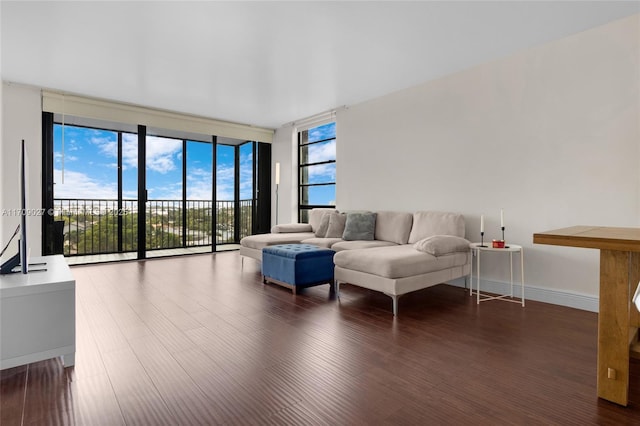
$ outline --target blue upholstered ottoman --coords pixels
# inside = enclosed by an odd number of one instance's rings
[[[333,287],[334,267],[333,258],[335,251],[307,244],[284,244],[264,247],[262,251],[262,270],[264,283],[272,282],[292,289],[293,293],[297,294],[297,289],[322,284],[329,283]]]

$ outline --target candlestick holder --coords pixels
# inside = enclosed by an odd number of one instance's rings
[[[506,245],[505,234],[505,227],[503,226],[501,227],[502,233],[502,241],[503,241],[505,245],[504,244],[504,248],[510,248],[508,247],[510,246]]]
[[[484,231],[482,231],[480,232],[481,236],[481,243],[479,247],[486,247],[488,246],[484,245]]]

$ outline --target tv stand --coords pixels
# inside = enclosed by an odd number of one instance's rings
[[[60,356],[66,368],[75,364],[75,281],[63,255],[30,258],[33,263],[46,264],[46,270],[27,274],[18,273],[0,276],[0,370]]]
[[[20,265],[20,254],[18,253],[12,257],[5,262],[1,265],[0,266],[0,275],[4,275],[14,273],[20,271],[14,271],[14,268]]]

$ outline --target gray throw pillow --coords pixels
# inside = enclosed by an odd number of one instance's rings
[[[437,235],[425,238],[415,243],[414,247],[416,250],[424,252],[436,257],[461,252],[468,252],[470,249],[470,241],[467,240],[461,237],[449,235]]]
[[[319,238],[323,238],[326,237],[327,232],[329,225],[330,214],[324,214],[317,229],[316,228],[315,236]]]
[[[346,218],[346,214],[335,213],[331,213],[326,216],[329,216],[329,225],[327,231],[325,235],[326,238],[342,238],[343,233],[345,228]]]
[[[369,241],[374,240],[376,219],[376,213],[370,212],[366,213],[347,213],[345,228],[342,238],[347,241],[354,241],[358,240],[363,241]]]

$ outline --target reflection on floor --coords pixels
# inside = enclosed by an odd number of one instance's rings
[[[80,256],[72,256],[66,257],[68,265],[76,265],[96,263],[115,262],[119,261],[136,260],[137,256],[137,252],[121,253],[103,254]],[[146,252],[147,258],[153,258],[194,254],[201,254],[211,252],[211,246],[203,246],[201,247],[196,247],[158,250],[150,250]],[[225,244],[216,246],[216,252],[236,250],[240,248],[240,244]]]

